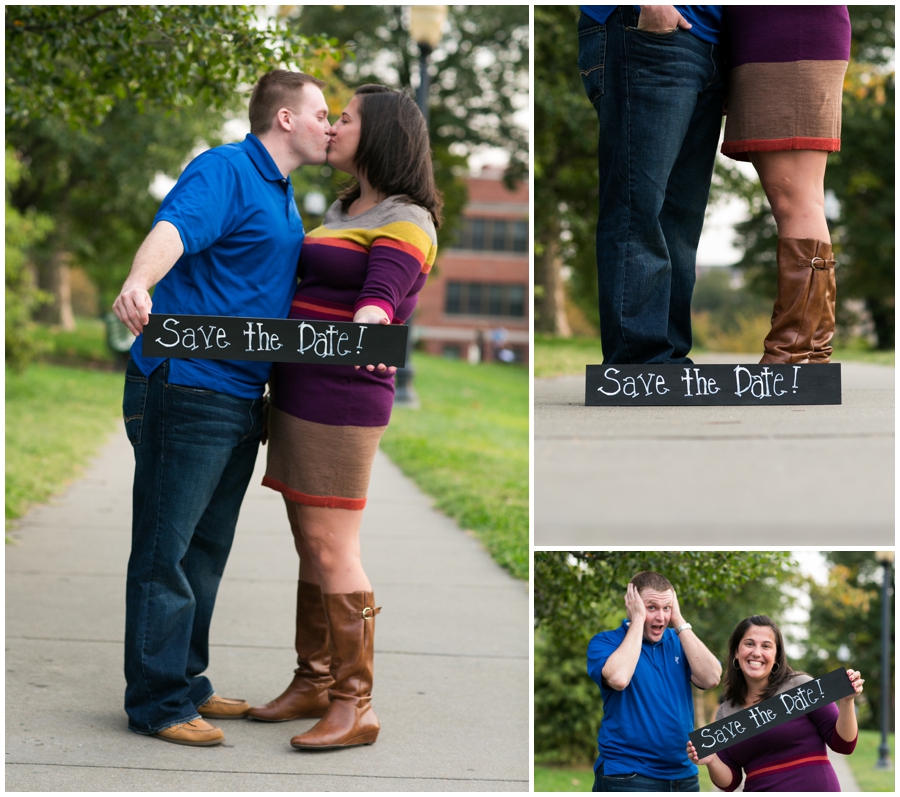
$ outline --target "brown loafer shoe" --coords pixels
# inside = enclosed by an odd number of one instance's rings
[[[153,735],[155,737],[172,743],[195,746],[209,746],[221,744],[224,740],[224,734],[221,729],[214,727],[200,718],[189,722],[169,727]]]
[[[250,708],[249,704],[246,700],[222,698],[214,694],[209,700],[197,709],[203,718],[220,719],[235,719],[245,717]]]

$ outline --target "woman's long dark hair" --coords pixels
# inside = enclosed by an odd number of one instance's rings
[[[742,620],[735,628],[729,640],[729,655],[725,679],[724,700],[730,701],[736,706],[743,706],[747,696],[748,686],[742,671],[734,666],[734,662],[740,642],[751,626],[768,627],[773,630],[776,644],[776,653],[772,671],[769,676],[768,684],[759,701],[767,699],[778,693],[785,682],[801,672],[792,669],[787,663],[782,633],[773,620],[766,615],[755,615]]]
[[[442,196],[435,183],[428,130],[424,117],[414,101],[404,93],[380,85],[368,84],[356,89],[361,125],[359,143],[353,163],[373,188],[389,196],[400,195],[406,196],[412,204],[419,205],[430,212],[436,228],[441,226],[443,201]],[[340,198],[344,212],[360,195],[359,182],[355,182],[341,193]]]

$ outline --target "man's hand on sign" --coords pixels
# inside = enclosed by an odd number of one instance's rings
[[[136,336],[140,335],[144,326],[148,323],[152,305],[152,301],[148,291],[141,287],[132,287],[126,282],[113,305],[113,311],[122,323]]]
[[[377,324],[388,325],[390,320],[381,308],[374,306],[363,306],[354,315],[353,322],[361,324]],[[365,366],[367,371],[372,372],[376,370],[381,374],[386,372],[391,375],[395,374],[397,370],[397,366],[388,366],[381,363],[376,366],[371,364]],[[357,371],[361,366],[357,366],[353,366]]]
[[[646,617],[646,608],[638,590],[633,583],[629,583],[626,591],[625,602],[627,617],[632,624],[637,624],[643,627]]]

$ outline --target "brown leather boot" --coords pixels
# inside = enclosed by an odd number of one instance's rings
[[[811,363],[828,363],[834,348],[829,344],[835,332],[836,284],[835,267],[827,269],[827,286],[825,303],[821,319],[812,339],[813,351],[809,359]]]
[[[328,691],[330,702],[327,713],[312,729],[291,739],[291,746],[299,750],[324,749],[372,744],[376,741],[380,728],[378,720],[371,706],[371,693],[373,681],[373,666],[375,617],[382,609],[375,606],[373,593],[357,592],[348,594],[322,594],[328,622],[331,645],[331,672],[335,683]]]
[[[250,708],[248,716],[258,720],[276,722],[306,718],[320,718],[325,715],[329,703],[327,691],[333,682],[329,669],[330,659],[328,629],[320,586],[298,580],[295,644],[298,665],[292,682],[282,694],[264,706]]]
[[[818,335],[823,344],[823,354],[826,348],[833,332],[834,319],[833,303],[830,309],[831,317],[831,329],[827,329],[829,286],[834,277],[834,263],[831,244],[813,239],[781,238],[778,242],[777,252],[778,274],[778,290],[772,318],[772,327],[764,342],[765,352],[760,364],[783,363],[806,363],[812,361],[814,351],[813,338]],[[834,300],[833,289],[830,293],[830,302]]]

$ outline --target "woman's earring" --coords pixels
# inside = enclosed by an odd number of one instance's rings
[[[778,663],[776,662],[773,667],[771,672],[775,672],[778,668]]]
[[[736,657],[733,660],[733,665],[735,669],[740,669],[738,661]]]

